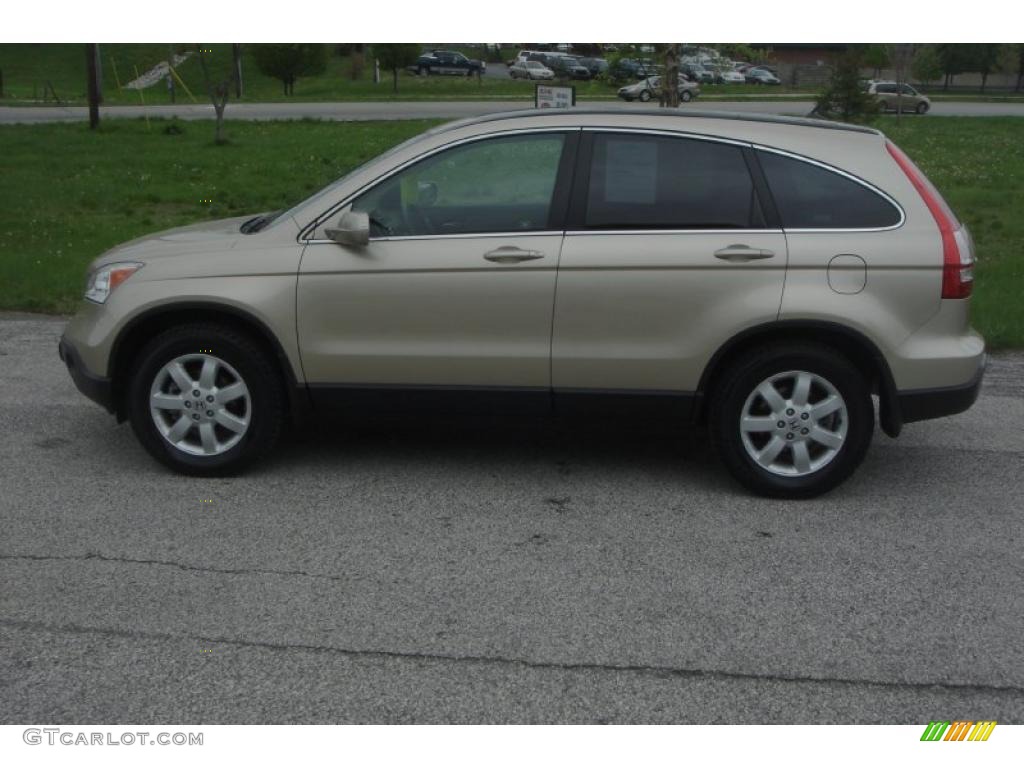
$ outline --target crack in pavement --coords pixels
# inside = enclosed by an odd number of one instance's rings
[[[345,583],[351,582],[353,578],[294,570],[252,569],[232,569],[207,566],[196,566],[173,561],[150,559],[140,559],[110,556],[99,553],[90,552],[83,555],[66,555],[0,554],[0,560],[51,561],[93,561],[173,567],[181,570],[236,575],[268,575],[295,576],[322,579]]]
[[[298,643],[282,643],[195,634],[176,634],[161,632],[83,626],[75,624],[56,624],[0,618],[0,626],[31,631],[115,637],[130,639],[215,643],[274,651],[294,651],[331,654],[350,657],[455,663],[472,663],[495,666],[515,666],[528,669],[579,672],[629,673],[649,676],[786,683],[803,683],[885,688],[910,691],[939,690],[954,692],[1024,695],[1023,686],[943,682],[895,682],[865,679],[745,673],[652,665],[587,662],[550,662],[511,657],[356,649]]]

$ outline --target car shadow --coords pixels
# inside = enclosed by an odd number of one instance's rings
[[[342,465],[356,457],[362,462],[386,461],[398,470],[403,463],[410,467],[429,463],[437,466],[459,464],[496,468],[512,466],[551,466],[566,474],[573,467],[587,466],[591,471],[641,467],[647,476],[713,475],[724,483],[729,482],[711,450],[706,427],[660,421],[638,421],[607,418],[599,420],[495,414],[479,415],[430,415],[400,416],[377,414],[344,419],[317,417],[315,422],[293,428],[271,462],[279,469],[307,466]]]

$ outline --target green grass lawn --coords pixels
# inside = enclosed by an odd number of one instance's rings
[[[940,190],[974,237],[979,260],[972,304],[972,321],[993,348],[1024,347],[1024,182],[1024,118],[931,117],[921,120],[903,119],[898,126],[895,117],[887,117],[875,123],[907,152]]]
[[[213,123],[128,120],[106,120],[95,134],[79,123],[0,127],[0,308],[67,313],[79,300],[87,262],[111,246],[137,236],[200,219],[224,217],[285,207],[392,145],[426,129],[434,121],[403,121],[382,123],[278,122],[228,122],[229,146],[213,146]],[[1024,171],[1024,118],[949,118],[903,119],[899,126],[893,116],[877,122],[922,166],[972,231],[979,253],[973,320],[993,347],[1024,347]]]

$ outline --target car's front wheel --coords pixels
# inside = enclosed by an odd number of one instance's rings
[[[684,91],[680,96],[680,100],[683,102],[688,102],[692,100],[693,96],[690,91]]]
[[[145,449],[158,460],[179,472],[195,475],[233,474],[268,452],[278,440],[285,421],[286,397],[276,366],[264,348],[253,339],[228,327],[206,323],[172,328],[155,337],[138,355],[127,393],[127,408],[133,430]]]
[[[916,109],[916,113],[921,115],[926,114],[929,110],[929,104],[925,102],[922,102],[917,105]]]
[[[721,377],[712,398],[709,422],[716,451],[732,475],[750,490],[763,495],[788,498],[808,498],[827,492],[848,478],[865,457],[874,429],[874,412],[869,386],[861,372],[845,358],[825,346],[793,343],[768,346],[733,363]]]

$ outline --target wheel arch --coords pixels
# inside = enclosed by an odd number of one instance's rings
[[[714,392],[719,378],[732,362],[749,349],[777,341],[801,341],[814,342],[834,348],[851,360],[860,370],[868,372],[871,392],[880,398],[880,424],[884,432],[891,437],[898,436],[903,426],[893,377],[888,362],[876,344],[861,332],[839,323],[815,320],[784,320],[764,324],[747,329],[735,335],[719,347],[706,365],[699,381],[693,417],[696,422],[705,423],[707,414],[706,404],[709,393]]]
[[[308,397],[304,386],[300,385],[294,369],[281,343],[266,324],[252,313],[231,305],[216,302],[197,301],[175,303],[154,307],[131,319],[119,332],[112,346],[108,368],[111,381],[116,416],[119,422],[127,418],[126,394],[128,373],[133,360],[149,339],[175,325],[208,322],[220,324],[249,335],[270,353],[288,396],[289,411],[294,421],[308,410]]]

